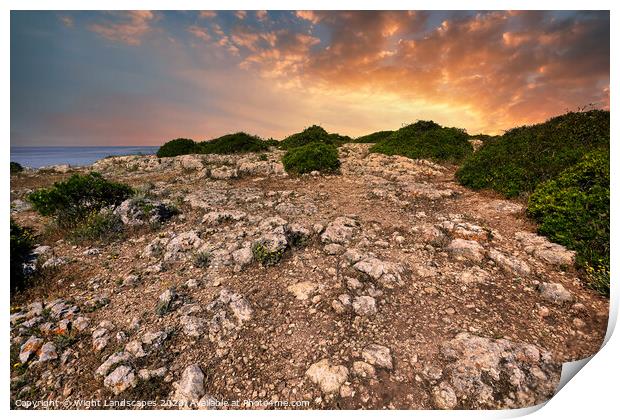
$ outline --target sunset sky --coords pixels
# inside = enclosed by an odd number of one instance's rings
[[[177,136],[202,140],[241,130],[264,137],[281,138],[316,123],[330,131],[357,137],[378,130],[393,129],[420,119],[432,119],[441,124],[466,128],[469,133],[498,133],[513,126],[542,121],[549,117],[591,103],[609,109],[610,33],[609,12],[427,12],[423,11],[373,12],[250,11],[120,12],[11,12],[11,145],[158,145]]]

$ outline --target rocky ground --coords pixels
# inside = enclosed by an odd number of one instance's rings
[[[187,156],[159,159],[153,156],[107,158],[86,169],[60,167],[24,173],[11,178],[12,215],[20,224],[37,229],[44,241],[36,251],[39,279],[35,286],[13,298],[11,318],[11,403],[16,408],[18,400],[55,400],[75,409],[80,400],[119,402],[126,400],[156,401],[157,408],[271,408],[306,400],[299,408],[396,408],[400,409],[505,408],[530,406],[550,399],[559,380],[561,363],[590,356],[600,348],[607,324],[608,301],[585,287],[573,266],[573,253],[536,235],[520,203],[463,188],[454,182],[454,168],[428,162],[368,153],[368,144],[347,144],[340,148],[341,175],[286,176],[279,161],[282,152],[236,156]],[[130,200],[117,209],[130,233],[123,242],[76,245],[47,231],[49,221],[35,214],[23,199],[27,192],[69,176],[74,171],[92,170],[140,189],[142,204]]]

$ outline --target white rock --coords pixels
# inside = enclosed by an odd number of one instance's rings
[[[321,359],[319,362],[312,364],[306,372],[306,376],[313,382],[318,385],[322,392],[327,394],[338,393],[340,386],[348,379],[348,370],[345,366],[339,365],[331,365],[328,359]]]
[[[392,359],[389,348],[376,344],[371,344],[362,349],[362,356],[364,360],[372,365],[390,370],[393,368]]]

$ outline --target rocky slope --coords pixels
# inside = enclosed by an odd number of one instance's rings
[[[75,409],[80,399],[105,401],[150,400],[160,408],[194,407],[209,408],[280,408],[308,401],[293,408],[507,408],[533,405],[551,398],[558,381],[562,362],[583,358],[597,352],[605,332],[609,302],[583,286],[572,266],[575,254],[536,235],[520,203],[465,189],[453,181],[454,168],[405,158],[368,154],[368,144],[347,144],[340,148],[342,166],[340,175],[288,177],[279,162],[281,152],[235,156],[187,156],[160,159],[150,156],[107,158],[88,168],[31,171],[12,178],[12,215],[19,223],[43,231],[46,222],[22,200],[26,192],[65,177],[74,170],[94,170],[140,189],[149,201],[148,212],[130,200],[117,209],[131,234],[122,243],[75,245],[61,238],[50,238],[36,250],[41,278],[33,288],[14,297],[11,319],[11,401],[50,399]],[[181,211],[176,216],[165,210],[173,207]]]

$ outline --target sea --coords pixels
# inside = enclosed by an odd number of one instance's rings
[[[68,146],[46,147],[15,147],[11,146],[10,155],[10,161],[18,163],[25,167],[38,168],[51,165],[68,164],[72,166],[82,166],[89,165],[100,159],[110,156],[135,155],[151,155],[156,153],[159,147],[157,146]]]

